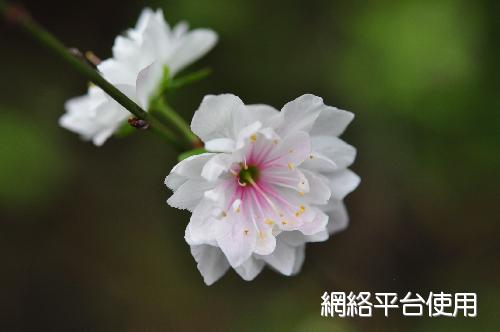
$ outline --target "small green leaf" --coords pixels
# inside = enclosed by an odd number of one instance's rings
[[[204,148],[195,148],[197,149],[190,150],[180,154],[178,157],[178,161],[181,161],[189,157],[207,152],[208,151]]]
[[[170,89],[177,89],[182,87],[196,82],[200,80],[205,78],[211,74],[212,70],[210,68],[206,68],[192,73],[187,74],[181,77],[173,79],[170,81],[170,85],[167,87]]]

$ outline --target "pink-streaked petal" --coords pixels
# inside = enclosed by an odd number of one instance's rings
[[[281,141],[279,142],[275,142],[276,146],[269,154],[267,159],[262,167],[287,167],[292,169],[299,165],[308,158],[311,152],[311,147],[310,138],[308,134],[304,132],[296,132],[291,134]]]

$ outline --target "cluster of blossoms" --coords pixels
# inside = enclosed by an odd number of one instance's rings
[[[289,102],[279,111],[268,105],[246,105],[236,96],[228,94],[206,96],[192,118],[191,129],[203,142],[205,152],[184,159],[171,170],[164,183],[175,192],[166,202],[173,207],[189,210],[192,214],[184,235],[206,284],[214,284],[231,266],[244,280],[253,280],[266,264],[285,275],[292,275],[299,271],[304,262],[305,243],[325,241],[333,233],[347,227],[348,217],[342,199],[359,185],[359,177],[348,169],[355,159],[356,149],[338,138],[354,117],[352,113],[325,105],[320,97],[308,94]],[[160,11],[144,10],[136,27],[116,39],[112,58],[101,63],[98,68],[105,78],[146,109],[151,97],[157,90],[165,72],[172,75],[204,54],[215,44],[217,38],[214,32],[202,29],[187,32],[187,25],[181,24],[170,30]],[[67,104],[67,112],[61,119],[61,125],[100,145],[121,126],[129,116],[128,112],[97,87],[91,87],[87,95],[70,100]]]
[[[103,61],[98,65],[98,69],[104,78],[114,85],[122,92],[142,107],[147,110],[152,97],[156,91],[165,74],[171,78],[181,70],[207,53],[217,43],[217,34],[211,30],[205,29],[196,29],[188,32],[188,24],[182,22],[171,28],[165,20],[161,9],[154,12],[149,8],[142,11],[135,28],[127,31],[125,36],[118,36],[115,40],[112,51],[113,57]],[[86,95],[69,100],[66,104],[66,113],[61,117],[59,122],[62,127],[80,134],[83,139],[92,140],[95,145],[102,145],[130,117],[130,113],[98,87],[91,85]]]

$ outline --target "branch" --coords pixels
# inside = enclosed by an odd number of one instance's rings
[[[180,144],[178,139],[175,134],[166,127],[158,120],[144,110],[132,100],[105,79],[87,63],[75,56],[55,37],[36,22],[31,17],[26,11],[19,7],[8,4],[4,1],[0,0],[0,14],[5,17],[6,21],[20,27],[45,47],[50,50],[61,59],[94,84],[99,87],[136,117],[147,122],[153,130],[164,138],[175,148],[180,151],[185,151],[187,147]]]

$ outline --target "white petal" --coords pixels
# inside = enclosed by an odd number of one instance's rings
[[[292,275],[294,275],[298,273],[302,267],[303,264],[305,259],[305,245],[296,247],[295,252],[295,257],[296,257],[294,265],[292,271]]]
[[[198,269],[202,275],[205,283],[208,285],[212,284],[225,274],[229,267],[227,260],[220,249],[216,247],[208,245],[200,245],[198,246],[191,246],[191,252],[197,264]]]
[[[329,177],[330,182],[330,186],[332,193],[332,197],[336,199],[341,200],[348,194],[354,190],[358,186],[360,182],[360,178],[353,172],[345,168],[344,170],[330,174]]]
[[[150,100],[152,96],[158,88],[161,81],[163,77],[163,66],[158,62],[154,62],[139,72],[136,83],[136,92],[137,100],[140,106],[147,110],[149,107]]]
[[[273,164],[282,164],[286,165],[288,164],[291,169],[299,165],[308,158],[311,152],[311,147],[310,138],[308,134],[304,132],[300,131],[289,134],[283,141],[278,143],[275,149],[273,149],[269,155],[268,159],[273,160]]]
[[[222,173],[228,172],[230,167],[235,161],[235,154],[230,154],[221,153],[216,155],[207,162],[204,166],[201,173],[202,177],[209,181],[214,181],[220,177]]]
[[[183,21],[181,21],[174,26],[172,30],[172,36],[175,38],[179,38],[186,34],[187,33],[189,29],[189,25],[187,22]]]
[[[339,169],[348,167],[352,164],[355,158],[356,154],[356,149],[352,146],[346,143],[342,140],[336,137],[330,136],[315,136],[311,138],[311,143],[313,152],[312,154],[318,153],[328,158],[336,164]]]
[[[339,167],[337,165],[334,161],[318,152],[313,150],[310,155],[308,159],[301,164],[301,168],[304,168],[316,172],[320,172],[324,173],[336,171]]]
[[[349,219],[346,207],[342,201],[332,199],[325,210],[329,217],[329,221],[327,227],[328,233],[333,234],[339,232],[343,230],[347,227],[349,223]]]
[[[255,248],[257,235],[255,230],[245,226],[244,224],[236,220],[232,220],[226,217],[222,222],[233,223],[228,227],[228,231],[218,237],[217,240],[218,245],[226,256],[231,266],[235,268],[243,264],[252,254]]]
[[[216,139],[210,140],[205,143],[205,148],[207,151],[218,152],[232,152],[235,148],[236,144],[234,140],[233,139],[225,138],[218,138]]]
[[[261,260],[259,260],[251,256],[251,257],[241,265],[240,266],[235,268],[235,270],[244,280],[249,281],[253,280],[262,270],[265,264],[265,262]]]
[[[155,15],[155,13],[151,8],[147,7],[142,10],[137,22],[136,25],[135,29],[139,32],[141,32],[146,29],[147,26],[150,20],[154,19]]]
[[[216,245],[216,237],[217,227],[215,223],[224,221],[215,219],[212,215],[214,208],[213,203],[208,200],[202,200],[195,208],[185,231],[185,239],[188,244],[193,245],[207,244]]]
[[[327,106],[322,110],[315,123],[311,131],[311,135],[339,136],[340,136],[348,125],[354,118],[354,114],[350,112]]]
[[[296,247],[293,247],[282,241],[278,239],[275,251],[272,254],[264,256],[259,256],[259,258],[263,260],[279,272],[285,275],[290,276],[294,272],[294,268],[296,261],[297,256],[297,252]]]
[[[239,131],[238,136],[236,143],[236,149],[240,149],[244,147],[245,143],[250,137],[251,136],[257,133],[262,126],[261,122],[257,121],[243,128]]]
[[[211,153],[202,154],[191,156],[185,159],[180,162],[171,170],[170,174],[165,178],[165,183],[169,189],[175,190],[188,179],[201,179],[201,175],[202,169],[207,162],[215,155]]]
[[[319,176],[308,170],[302,170],[309,183],[309,190],[304,197],[308,202],[313,204],[322,205],[327,203],[331,196],[331,192],[328,181],[326,178]]]
[[[284,121],[279,133],[283,138],[289,134],[299,131],[309,132],[320,113],[326,107],[323,103],[322,98],[310,94],[306,94],[286,104],[282,110]]]
[[[101,62],[97,67],[102,74],[105,79],[114,84],[127,84],[134,85],[137,77],[137,70],[136,66],[131,66],[124,62],[114,59],[109,59]]]
[[[245,111],[245,107],[242,101],[236,96],[229,94],[224,94],[216,96],[212,95],[205,96],[199,108],[194,115],[191,124],[191,128],[195,134],[205,142],[215,139],[226,138],[236,140],[240,129],[246,126],[244,123],[240,123],[242,117]]]
[[[167,201],[170,206],[180,209],[186,209],[192,212],[196,206],[200,201],[203,197],[205,192],[213,188],[213,184],[209,183],[204,180],[188,180],[181,185]]]
[[[207,53],[214,46],[218,39],[217,35],[214,31],[207,29],[196,29],[183,36],[179,41],[179,45],[171,55],[169,58],[168,63],[171,74],[173,76],[180,70],[197,60]]]
[[[268,105],[262,104],[253,104],[246,106],[249,114],[252,118],[253,121],[258,121],[262,123],[263,127],[277,128],[283,120],[280,112],[273,107]]]
[[[274,235],[272,233],[272,229],[270,228],[266,228],[268,229],[260,230],[258,235],[257,238],[255,250],[255,253],[261,255],[266,255],[271,254],[274,250],[276,246],[276,239]]]
[[[326,228],[328,221],[328,215],[318,209],[315,209],[316,215],[314,219],[312,221],[303,223],[299,228],[299,229],[303,234],[308,235],[314,235],[318,233],[326,230]]]

